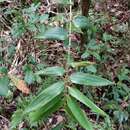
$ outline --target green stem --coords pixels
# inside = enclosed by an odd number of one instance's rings
[[[70,23],[69,24],[69,40],[68,51],[67,64],[67,73],[69,69],[69,64],[71,57],[71,45],[72,39],[71,40],[72,29],[72,0],[70,0],[70,6],[69,19]]]

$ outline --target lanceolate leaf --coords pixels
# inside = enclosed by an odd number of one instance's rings
[[[83,72],[79,72],[72,74],[70,77],[70,79],[73,83],[82,85],[93,86],[105,86],[114,84],[114,83],[110,81],[99,76],[94,75],[90,74],[82,73]]]
[[[61,96],[58,96],[56,97],[50,102],[48,104],[37,110],[29,113],[29,117],[31,121],[31,122],[35,122],[40,120],[46,118],[46,116],[50,115],[51,113],[55,111],[60,107],[62,102],[61,103],[62,99],[61,101]]]
[[[0,77],[0,96],[6,96],[8,92],[9,88],[9,81],[8,77]]]
[[[79,123],[85,130],[93,130],[92,125],[89,121],[87,117],[80,107],[78,105],[74,99],[69,97],[68,96],[67,103],[68,106],[75,118]]]
[[[61,81],[56,83],[44,90],[38,95],[36,97],[28,106],[25,110],[25,112],[31,112],[36,110],[39,109],[44,106],[50,102],[56,97],[62,93],[64,89],[64,83]]]
[[[39,39],[52,40],[66,40],[68,35],[68,32],[64,29],[60,27],[53,27],[55,28],[51,28],[46,31],[45,32],[45,33],[37,35],[35,38]]]
[[[59,76],[63,76],[65,72],[64,68],[56,66],[54,67],[48,67],[45,69],[37,72],[36,75],[52,75]]]
[[[77,89],[73,88],[69,88],[69,94],[76,99],[84,104],[88,107],[94,112],[98,114],[103,116],[107,116],[107,114],[97,106],[89,99],[84,95]]]

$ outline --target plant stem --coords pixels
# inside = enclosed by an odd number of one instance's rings
[[[70,6],[69,19],[70,23],[69,24],[69,40],[68,51],[67,64],[67,73],[69,69],[69,64],[71,57],[71,45],[72,39],[71,40],[72,29],[72,0],[70,0]]]

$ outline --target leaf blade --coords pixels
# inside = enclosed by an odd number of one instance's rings
[[[67,39],[68,33],[66,30],[60,27],[53,27],[55,28],[51,28],[44,32],[46,33],[42,34],[42,33],[36,36],[34,37],[38,39],[51,40],[58,40],[65,41],[63,40]]]
[[[69,97],[68,96],[67,103],[68,106],[75,118],[84,129],[85,127],[85,130],[93,130],[92,125],[89,121],[86,115],[85,114],[77,104],[74,99],[73,99]]]
[[[0,96],[6,96],[8,92],[9,88],[9,81],[8,77],[3,76],[5,77],[0,77]]]
[[[77,84],[91,86],[104,86],[113,85],[114,83],[106,79],[99,76],[94,75],[90,74],[83,73],[81,72],[76,72],[78,73],[73,73],[70,77],[71,82]]]
[[[29,112],[29,117],[31,121],[32,122],[36,122],[40,120],[45,118],[45,117],[49,115],[47,114],[51,115],[50,114],[55,111],[60,107],[62,102],[61,101],[61,96],[57,96],[57,97],[47,104],[41,108],[36,111],[34,111],[30,113]]]
[[[76,99],[91,109],[92,111],[97,113],[98,114],[99,114],[103,116],[107,116],[107,114],[96,105],[89,99],[79,91],[79,90],[75,88],[70,88],[69,86],[69,94]]]
[[[64,89],[64,84],[61,80],[60,82],[58,82],[52,85],[46,89],[44,90],[40,93],[38,94],[40,95],[36,96],[36,98],[29,104],[25,110],[25,113],[30,113],[28,112],[34,111],[42,107],[48,103],[52,100],[57,96],[61,94]]]
[[[15,128],[22,122],[23,118],[23,111],[21,109],[17,109],[19,110],[16,110],[14,114],[12,115],[11,119],[10,128],[13,129]]]
[[[37,72],[36,75],[49,75],[62,76],[64,75],[65,71],[63,67],[55,66],[53,67],[48,67],[45,69]]]

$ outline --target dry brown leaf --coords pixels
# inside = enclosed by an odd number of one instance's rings
[[[30,93],[30,90],[27,86],[27,85],[24,80],[22,80],[12,75],[9,75],[10,78],[12,82],[17,88],[19,90],[23,93],[28,94]]]
[[[7,126],[5,124],[3,130],[9,130]]]
[[[0,77],[2,77],[2,74],[0,72]]]

